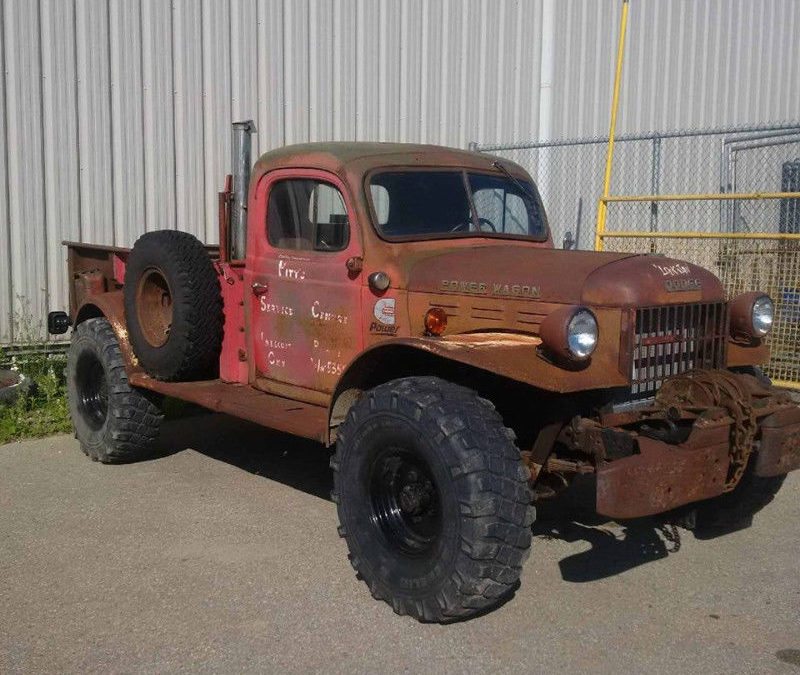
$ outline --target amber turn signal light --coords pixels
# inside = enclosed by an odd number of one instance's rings
[[[447,326],[447,315],[444,309],[437,307],[432,307],[426,312],[424,322],[426,333],[433,336],[439,336],[443,334]]]

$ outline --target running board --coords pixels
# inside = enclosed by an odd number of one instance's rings
[[[224,382],[218,379],[205,381],[185,382],[164,382],[155,379],[140,371],[129,373],[129,384],[175,398],[191,402],[214,411],[221,412],[277,430],[324,443],[328,442],[328,412],[326,407],[305,403],[264,392],[247,385]]]

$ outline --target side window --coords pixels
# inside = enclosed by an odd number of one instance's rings
[[[267,212],[267,234],[270,245],[277,248],[297,250],[338,251],[345,249],[349,241],[349,224],[344,201],[338,189],[325,182],[309,179],[288,179],[277,182],[271,187]]]

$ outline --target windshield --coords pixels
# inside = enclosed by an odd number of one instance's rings
[[[376,173],[370,179],[369,186],[376,226],[381,235],[390,239],[463,237],[468,236],[491,236],[533,239],[539,241],[546,239],[547,229],[535,188],[528,180],[510,177],[458,171],[392,171]]]

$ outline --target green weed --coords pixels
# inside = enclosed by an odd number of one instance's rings
[[[62,354],[44,354],[27,355],[8,362],[0,349],[0,364],[5,364],[28,379],[29,384],[12,402],[0,403],[0,444],[19,439],[45,436],[57,433],[67,432],[71,430],[66,394],[64,373],[65,359]]]
[[[64,372],[66,360],[62,350],[50,348],[41,344],[44,331],[42,312],[34,310],[32,303],[22,296],[17,296],[13,320],[15,342],[24,346],[4,351],[0,348],[0,368],[15,371],[28,379],[20,394],[10,402],[0,402],[0,444],[19,439],[44,436],[71,430],[71,423],[69,419]]]

